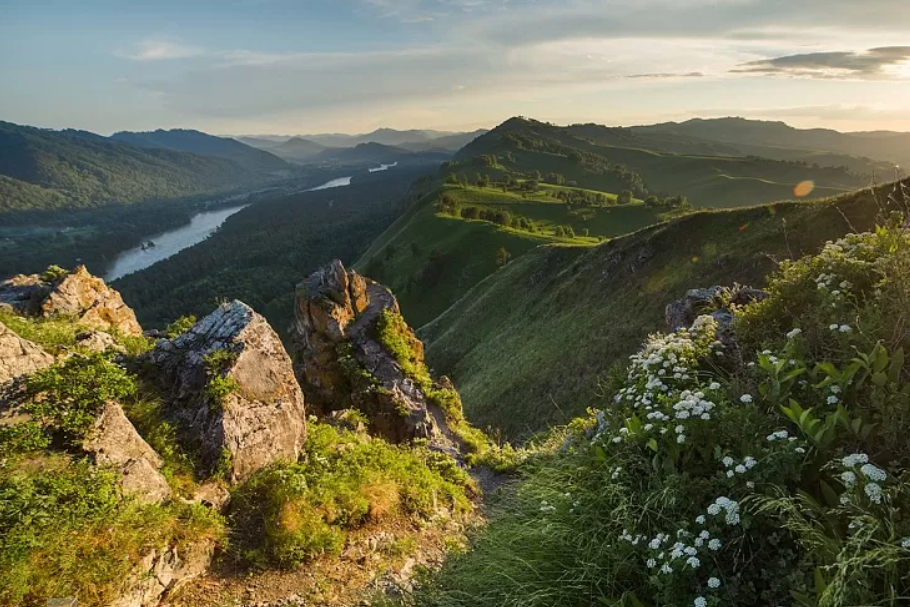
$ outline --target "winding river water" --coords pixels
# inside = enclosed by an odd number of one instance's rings
[[[176,229],[149,237],[145,243],[152,242],[154,246],[140,246],[120,253],[104,279],[109,282],[146,268],[202,241],[220,227],[227,218],[249,205],[238,206],[200,213],[192,217],[189,224]],[[305,191],[318,191],[351,185],[352,176],[332,180]]]

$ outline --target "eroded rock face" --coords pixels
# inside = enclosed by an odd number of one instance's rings
[[[75,344],[79,348],[93,352],[103,352],[110,349],[123,353],[127,350],[121,345],[108,333],[98,330],[92,330],[77,334]]]
[[[295,379],[291,361],[278,336],[263,317],[241,302],[236,301],[223,305],[188,331],[173,340],[161,340],[149,356],[164,374],[172,390],[169,412],[185,437],[198,445],[204,464],[212,469],[225,467],[231,482],[237,482],[276,460],[295,461],[306,435],[306,427],[303,394]],[[216,376],[233,386],[217,403],[212,400],[211,379]],[[213,369],[211,354],[222,351],[218,369]]]
[[[173,547],[162,552],[154,550],[146,555],[138,565],[134,573],[125,583],[125,592],[107,607],[157,607],[166,596],[176,590],[181,584],[205,573],[212,559],[214,551],[214,542],[207,541],[190,546],[186,550],[180,551]]]
[[[125,493],[134,495],[143,503],[157,503],[168,499],[171,494],[170,487],[159,471],[163,463],[160,457],[137,432],[118,403],[109,402],[105,406],[83,443],[83,449],[93,455],[96,464],[116,467],[121,475],[121,485]]]
[[[697,317],[703,315],[711,315],[718,323],[718,338],[727,345],[734,345],[733,324],[734,317],[731,308],[761,301],[767,297],[767,293],[761,290],[743,286],[728,287],[714,286],[709,288],[695,289],[689,290],[684,298],[673,302],[666,307],[665,320],[671,331],[690,327]]]
[[[0,282],[0,302],[9,306],[22,315],[43,317],[64,316],[73,317],[78,324],[91,328],[119,331],[125,335],[140,336],[142,331],[133,311],[123,301],[120,293],[105,284],[103,280],[90,274],[84,266],[78,266],[73,272],[53,282],[44,281],[39,275],[24,276],[20,275]]]
[[[2,323],[0,323],[0,385],[6,384],[53,364],[54,358],[39,346],[27,340],[21,338]]]
[[[377,340],[377,324],[385,311],[400,314],[397,301],[390,291],[379,284],[352,271],[348,272],[339,260],[335,260],[306,279],[297,287],[293,333],[295,345],[295,371],[312,410],[326,417],[339,410],[354,408],[365,414],[370,421],[371,430],[394,442],[426,438],[433,447],[457,456],[458,442],[449,431],[445,417],[439,407],[428,401],[424,390],[405,374],[397,360]],[[422,364],[423,346],[410,329],[405,327],[406,339]]]

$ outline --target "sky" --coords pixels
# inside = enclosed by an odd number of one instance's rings
[[[192,128],[222,134],[364,133],[380,127],[461,130],[491,127],[518,114],[560,124],[586,122],[626,126],[700,117],[738,116],[847,131],[884,129],[910,131],[910,0],[79,0],[0,0],[0,120],[53,128],[73,127],[106,134],[121,130]]]

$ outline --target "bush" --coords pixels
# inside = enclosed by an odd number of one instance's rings
[[[428,388],[432,382],[423,360],[423,348],[401,315],[386,308],[382,313],[376,325],[377,335],[377,340],[394,358],[404,373],[424,389]]]
[[[67,441],[78,443],[89,429],[106,402],[111,401],[119,402],[137,395],[137,384],[124,368],[110,360],[106,353],[95,353],[88,355],[74,355],[65,361],[39,371],[27,379],[27,390],[31,400],[25,407],[25,411],[33,416],[35,420],[51,432],[61,434]]]
[[[190,329],[197,323],[197,319],[195,315],[184,315],[175,320],[174,322],[167,326],[164,332],[168,339],[174,339],[186,332]]]
[[[470,507],[465,492],[471,481],[449,458],[423,449],[393,446],[379,439],[372,439],[322,424],[310,424],[308,439],[299,464],[276,464],[257,473],[234,491],[232,499],[233,555],[240,561],[261,566],[295,567],[320,554],[337,554],[343,546],[347,532],[368,522],[380,522],[397,517],[429,518],[435,514],[438,506],[462,512]]]
[[[236,391],[238,387],[237,382],[227,374],[237,358],[237,353],[224,349],[212,351],[204,357],[204,363],[207,379],[205,390],[205,396],[211,409],[215,411],[222,409],[229,395]]]
[[[50,265],[40,276],[41,280],[53,283],[69,275],[69,271],[57,265]]]

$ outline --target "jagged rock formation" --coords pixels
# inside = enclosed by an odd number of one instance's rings
[[[16,380],[24,376],[49,366],[54,363],[54,358],[39,346],[27,340],[21,338],[2,323],[0,323],[0,386]]]
[[[78,266],[74,271],[53,281],[44,280],[40,275],[20,275],[0,282],[0,303],[10,306],[19,313],[28,316],[50,317],[59,316],[73,317],[77,324],[90,328],[114,330],[129,336],[142,336],[142,330],[131,308],[126,305],[118,292],[105,284],[103,280],[90,274],[84,266]]]
[[[164,501],[172,495],[166,479],[157,471],[164,465],[162,459],[137,432],[119,404],[108,401],[83,443],[82,448],[93,456],[96,464],[116,467],[121,475],[121,485],[125,493],[134,495],[143,503],[155,503]]]
[[[377,340],[377,325],[384,312],[400,314],[397,300],[385,287],[352,271],[348,272],[340,261],[336,260],[311,275],[297,287],[293,333],[297,376],[311,406],[325,417],[334,411],[356,408],[368,417],[372,431],[394,442],[401,442],[418,438],[428,439],[432,447],[458,456],[459,441],[450,430],[442,409],[427,398],[426,390],[404,371],[399,361]],[[423,345],[405,325],[401,338],[406,341],[419,365],[423,366]]]
[[[303,394],[294,376],[291,361],[278,336],[263,317],[241,302],[235,301],[223,305],[176,339],[160,341],[150,355],[150,359],[164,375],[172,389],[169,413],[187,439],[198,445],[203,464],[211,469],[220,468],[232,482],[237,482],[276,460],[295,461],[306,435],[306,427]]]
[[[735,342],[733,332],[733,308],[747,305],[754,302],[761,301],[767,297],[767,292],[750,287],[737,285],[731,288],[719,286],[689,290],[684,297],[667,305],[665,312],[665,320],[671,331],[690,327],[697,317],[706,314],[712,316],[718,323],[718,338],[727,345],[731,345]]]

